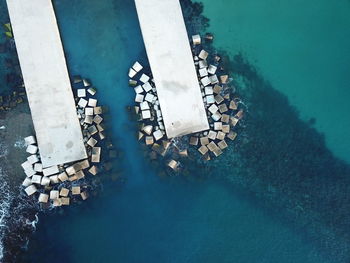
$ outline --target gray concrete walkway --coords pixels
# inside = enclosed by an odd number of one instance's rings
[[[167,136],[170,138],[197,132],[204,130],[209,129],[207,117],[198,81],[182,12],[179,0],[135,0],[139,21],[149,61],[156,86]]]
[[[7,0],[8,7],[21,68],[28,98],[33,121],[43,166],[45,167],[79,160],[87,157],[85,149],[80,125],[77,117],[75,105],[59,32],[54,11],[51,0]]]

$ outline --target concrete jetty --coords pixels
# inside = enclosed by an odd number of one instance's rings
[[[43,168],[66,163],[76,161],[87,157],[80,125],[77,114],[64,54],[57,23],[51,0],[7,0],[8,8],[23,77],[35,129],[38,146],[40,151],[41,160]]]
[[[158,96],[166,133],[168,138],[176,137],[209,129],[208,121],[195,68],[184,20],[179,0],[135,0],[139,20],[142,33]],[[143,76],[141,82],[148,81],[147,77]]]

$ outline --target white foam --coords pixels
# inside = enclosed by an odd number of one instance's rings
[[[1,166],[0,169],[0,261],[3,257],[4,250],[3,243],[3,239],[6,226],[6,217],[9,213],[10,206],[12,198],[10,194],[9,187],[6,181],[5,176],[2,171]]]

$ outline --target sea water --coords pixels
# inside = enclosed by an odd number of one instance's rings
[[[104,181],[104,192],[80,205],[66,208],[64,213],[43,216],[23,258],[32,262],[207,262],[328,262],[321,254],[319,250],[290,225],[279,218],[280,210],[265,210],[255,198],[251,198],[248,194],[210,176],[206,179],[190,181],[182,178],[160,178],[144,159],[142,150],[135,137],[135,128],[133,122],[128,120],[125,107],[133,104],[134,92],[127,84],[128,80],[127,75],[128,69],[137,58],[146,63],[145,53],[134,5],[132,0],[104,0],[96,1],[74,0],[55,0],[54,2],[70,73],[89,77],[98,90],[100,104],[110,106],[110,130],[114,142],[123,152],[124,158],[116,163],[126,181],[122,182]],[[223,10],[219,9],[212,17],[222,17]],[[200,171],[192,177],[201,177]]]
[[[206,169],[199,169],[191,175],[191,181],[180,176],[173,178],[161,178],[145,160],[142,148],[135,138],[135,126],[133,121],[128,120],[125,107],[133,104],[134,90],[128,87],[127,70],[137,58],[145,65],[146,58],[133,0],[103,0],[97,1],[75,0],[53,0],[55,7],[70,73],[89,77],[98,90],[100,104],[110,106],[109,131],[115,145],[121,149],[124,157],[114,163],[124,179],[114,182],[106,174],[103,180],[103,192],[81,204],[66,208],[57,213],[41,216],[37,229],[29,244],[29,248],[20,259],[25,262],[169,262],[345,262],[328,259],[328,250],[322,253],[315,242],[310,242],[298,225],[298,220],[291,222],[280,216],[288,209],[282,205],[268,208],[254,195],[245,189],[223,179],[231,169],[231,179],[236,176],[234,167],[224,170],[220,166],[226,166],[236,159],[235,153],[241,145],[235,145],[219,161],[210,164],[217,172],[203,175]],[[214,2],[205,3],[205,13],[210,19],[211,29],[216,37],[214,44],[233,55],[239,50],[260,67],[265,77],[275,84],[274,73],[257,61],[257,53],[250,52],[256,48],[254,40],[245,45],[235,46],[238,41],[232,37],[241,34],[240,40],[250,39],[256,32],[239,27],[232,31],[232,12],[243,13],[248,10],[268,11],[268,1],[259,1],[261,7],[257,8],[252,1],[249,9],[246,5],[250,1]],[[296,195],[309,193],[312,197],[312,186],[318,191],[318,185],[303,183],[294,189]],[[254,161],[242,169],[247,171],[242,176],[250,179],[252,185],[259,180],[259,173],[252,173]],[[280,176],[282,183],[275,189],[271,186],[266,192],[277,192],[287,186],[290,179],[281,171]],[[308,10],[308,6],[299,5],[298,12],[291,8],[283,9],[296,16]],[[266,145],[263,152],[270,151],[268,142],[277,138],[260,137],[260,141]],[[283,29],[273,31],[267,26],[264,33],[277,37]],[[278,157],[273,161],[275,166],[284,166],[286,158]],[[278,9],[283,4],[292,8],[293,3],[282,1],[274,7]],[[281,112],[287,112],[289,105],[285,103],[278,106]],[[231,30],[232,39],[223,33],[222,27]],[[265,200],[265,189],[257,191],[258,196]],[[276,41],[271,37],[266,45],[273,45]],[[334,205],[334,215],[342,214]],[[289,53],[280,51],[287,61]],[[274,19],[274,14],[266,16],[266,20]],[[295,31],[303,30],[302,22]],[[332,175],[332,169],[322,176]],[[317,215],[314,222],[323,221]],[[314,202],[323,203],[319,196]],[[303,151],[295,159],[302,159]],[[299,166],[308,166],[304,160]],[[334,204],[339,204],[336,194]],[[253,150],[249,155],[257,157]],[[287,66],[285,76],[290,74]],[[281,152],[276,152],[273,156],[279,156]],[[331,155],[327,160],[332,161]]]
[[[324,134],[329,148],[339,157],[350,163],[350,119],[348,115],[350,108],[349,100],[350,96],[350,2],[346,0],[333,1],[321,0],[296,0],[292,1],[282,0],[265,0],[261,1],[251,0],[219,0],[215,1],[203,0],[204,6],[204,15],[210,18],[210,29],[215,35],[215,45],[233,55],[242,51],[246,57],[258,67],[260,71],[276,89],[287,95],[289,100],[297,109],[304,120],[316,119],[315,127]]]

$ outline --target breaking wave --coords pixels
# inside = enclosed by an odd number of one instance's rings
[[[10,190],[8,185],[4,174],[0,166],[0,263],[4,256],[4,246],[3,241],[7,224],[6,225],[7,217],[8,217],[11,205],[12,197],[10,193]]]

